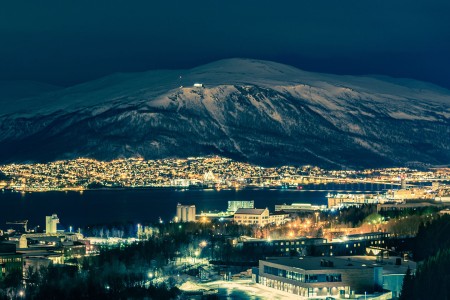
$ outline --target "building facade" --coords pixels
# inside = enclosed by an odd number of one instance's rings
[[[258,259],[263,258],[269,256],[290,256],[295,255],[299,256],[311,255],[311,250],[327,242],[327,240],[322,238],[291,238],[289,239],[252,239],[243,241],[243,250],[249,257],[253,257]]]
[[[289,214],[284,212],[278,211],[280,212],[270,213],[269,216],[269,223],[271,224],[280,225],[286,223],[289,219],[290,221]]]
[[[50,216],[46,216],[46,233],[56,233],[57,231],[57,224],[59,223],[59,219],[57,215],[55,214],[54,214]]]
[[[235,212],[240,208],[249,208],[253,209],[254,207],[254,201],[252,200],[248,201],[228,201],[228,207],[227,211],[231,212]]]
[[[17,271],[22,274],[23,270],[23,259],[22,255],[16,252],[16,248],[14,244],[0,243],[0,281],[11,272]]]
[[[267,208],[263,209],[259,209],[239,208],[234,215],[233,219],[235,223],[243,225],[254,225],[262,227],[270,223],[269,218],[269,211]]]
[[[314,205],[307,203],[293,203],[290,205],[287,204],[275,205],[275,211],[283,211],[289,213],[313,213],[313,212],[322,210],[326,209],[326,205]]]
[[[309,298],[331,296],[344,298],[359,293],[371,293],[382,286],[382,281],[377,274],[381,274],[382,268],[380,267],[354,263],[346,259],[334,258],[325,259],[318,257],[302,257],[298,258],[292,257],[275,257],[259,261],[259,269],[253,269],[253,278],[257,283],[267,287],[272,288],[296,295]]]
[[[179,222],[195,222],[196,214],[196,209],[195,205],[184,205],[178,204],[177,206],[177,210],[176,221]]]

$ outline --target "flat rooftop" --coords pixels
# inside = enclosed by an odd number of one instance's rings
[[[352,260],[367,264],[367,265],[372,264],[383,267],[383,274],[406,274],[408,267],[413,271],[416,270],[417,264],[416,262],[410,260],[404,261],[400,257],[396,256],[392,256],[388,258],[384,258],[378,263],[375,256],[343,256],[340,258],[351,258]],[[396,265],[397,258],[401,259],[401,265]]]
[[[345,269],[364,269],[378,267],[383,267],[383,274],[405,274],[408,266],[414,271],[416,267],[416,263],[411,261],[402,261],[402,265],[395,265],[396,259],[398,257],[392,257],[388,259],[385,259],[381,262],[377,262],[375,256],[349,256],[347,257],[342,256],[338,257],[270,257],[262,261],[265,261],[290,267],[306,270],[322,270]],[[321,265],[321,261],[329,261],[333,263],[333,267]]]

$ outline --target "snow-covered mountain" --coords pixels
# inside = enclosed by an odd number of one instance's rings
[[[412,162],[432,164],[450,164],[450,91],[433,85],[412,80],[377,77],[340,76],[305,72],[292,67],[272,62],[243,59],[227,59],[189,70],[175,71],[154,71],[130,74],[116,74],[77,86],[48,92],[35,97],[15,99],[13,105],[0,107],[0,161],[4,163],[16,161],[45,161],[83,156],[107,160],[119,157],[142,156],[146,158],[181,157],[197,155],[217,154],[265,165],[296,164],[313,164],[336,167],[342,166],[355,167],[402,165]],[[194,87],[194,83],[202,83],[204,87]]]

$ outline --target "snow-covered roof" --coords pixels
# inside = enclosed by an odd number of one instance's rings
[[[258,209],[244,208],[240,208],[234,213],[237,214],[246,214],[259,215],[263,214],[266,210],[267,209]]]

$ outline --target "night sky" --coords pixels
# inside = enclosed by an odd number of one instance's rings
[[[379,74],[397,77],[408,77],[431,82],[450,88],[450,0],[420,0],[341,0],[251,1],[211,0],[189,1],[63,1],[59,0],[31,1],[0,1],[0,80],[32,80],[61,85],[69,85],[86,81],[116,72],[129,72],[159,69],[189,68],[223,58],[244,57],[271,60],[296,66],[304,70],[343,74]]]

